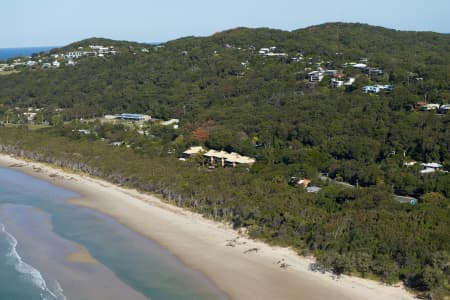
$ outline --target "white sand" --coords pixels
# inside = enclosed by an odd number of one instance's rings
[[[20,165],[14,169],[48,181],[79,193],[82,197],[78,199],[70,199],[72,203],[92,208],[109,215],[128,227],[156,241],[191,267],[202,272],[233,299],[391,299],[414,299],[413,295],[409,293],[400,285],[396,287],[384,285],[374,281],[342,275],[338,280],[332,275],[309,271],[309,266],[315,260],[298,256],[294,251],[286,248],[275,247],[240,236],[225,224],[210,221],[199,215],[165,203],[152,195],[141,193],[135,190],[123,188],[104,181],[87,176],[70,173],[40,163],[30,162],[0,154],[0,166]],[[227,246],[230,240],[236,240],[235,247]],[[280,268],[281,263],[288,264],[287,268]],[[256,247],[257,251],[245,252]]]

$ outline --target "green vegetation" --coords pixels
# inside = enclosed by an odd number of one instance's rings
[[[425,99],[432,103],[447,104],[450,98],[450,36],[433,33],[401,32],[366,25],[335,23],[289,32],[267,29],[235,29],[204,38],[188,37],[157,46],[93,39],[66,46],[67,51],[93,44],[113,45],[120,54],[109,57],[82,57],[74,67],[51,70],[25,69],[20,73],[2,77],[0,84],[0,112],[7,123],[26,124],[25,120],[15,113],[15,108],[42,108],[35,122],[54,125],[40,130],[28,130],[25,125],[18,128],[0,128],[0,143],[5,151],[79,170],[125,185],[161,194],[178,205],[190,208],[214,219],[230,221],[234,226],[247,228],[252,236],[273,243],[295,247],[301,254],[312,253],[318,258],[319,268],[377,278],[387,282],[402,281],[415,290],[441,298],[450,293],[450,174],[444,172],[422,175],[418,166],[405,167],[405,161],[438,162],[450,169],[450,115],[414,110],[415,102]],[[175,158],[189,146],[197,144],[256,157],[257,163],[251,168],[210,170],[202,167],[194,160],[181,163]],[[144,113],[160,119],[180,118],[180,130],[152,122],[141,124],[115,124],[78,120],[119,112]],[[341,70],[357,79],[351,88],[331,89],[326,78],[318,84],[308,83],[306,74],[319,64],[325,68]],[[370,77],[351,67],[342,67],[344,63],[358,62],[361,57],[369,58],[369,66],[382,68],[385,74]],[[288,184],[290,176],[309,178],[323,189],[316,194]],[[362,85],[377,84],[394,84],[393,92],[368,95],[361,92]],[[288,57],[265,57],[258,55],[258,48],[275,46]],[[330,177],[356,185],[354,189],[319,180],[319,173],[328,173]],[[401,204],[392,199],[393,193],[420,198],[417,205]],[[112,147],[111,142],[124,142],[125,147]],[[303,60],[295,62],[288,58],[301,56]]]

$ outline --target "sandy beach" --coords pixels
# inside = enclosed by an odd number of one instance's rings
[[[369,280],[354,277],[344,276],[337,278],[331,274],[324,274],[310,270],[310,265],[315,260],[298,256],[295,252],[287,248],[273,247],[261,242],[252,240],[242,236],[225,224],[210,221],[195,213],[170,205],[151,195],[120,187],[99,179],[64,171],[41,163],[31,162],[0,154],[0,166],[9,167],[47,181],[80,194],[82,198],[70,199],[71,203],[95,209],[112,217],[129,228],[156,241],[191,267],[201,272],[213,281],[216,285],[233,299],[380,299],[414,299],[413,295],[409,293],[401,286],[393,287]],[[82,250],[67,259],[86,260],[86,254]]]

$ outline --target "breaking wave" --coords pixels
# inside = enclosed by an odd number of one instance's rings
[[[40,290],[40,294],[43,300],[67,300],[60,285],[57,281],[54,282],[54,286],[50,289],[47,284],[41,273],[37,269],[23,261],[21,257],[18,253],[16,248],[18,243],[17,239],[11,234],[6,230],[4,224],[0,224],[0,234],[4,235],[9,247],[6,252],[6,260],[7,264],[14,266],[15,270],[20,273],[21,277],[32,284]]]

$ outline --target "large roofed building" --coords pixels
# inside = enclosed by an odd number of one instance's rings
[[[115,115],[116,120],[117,119],[127,120],[136,121],[143,121],[151,119],[151,117],[147,115],[140,114],[122,113],[123,114]]]
[[[249,157],[240,155],[240,154],[232,152],[233,153],[229,153],[225,151],[219,151],[211,149],[203,155],[208,159],[210,164],[215,165],[213,164],[218,164],[223,167],[228,166],[226,165],[234,167],[239,164],[246,164],[251,165],[255,163],[257,161],[253,158]]]

